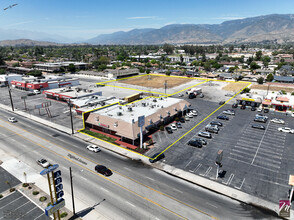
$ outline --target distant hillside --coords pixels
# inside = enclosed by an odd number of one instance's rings
[[[0,41],[0,46],[62,46],[62,44],[51,42],[41,41],[37,41],[26,39],[21,39],[17,40],[6,40]]]
[[[100,35],[87,41],[89,44],[162,44],[166,43],[175,44],[208,44],[217,43],[217,44],[230,43],[265,42],[263,41],[282,43],[294,42],[294,15],[290,14],[281,15],[279,14],[275,14],[271,15],[268,15],[242,19],[227,21],[220,24],[207,25],[205,24],[180,24],[170,25],[157,29],[135,29],[128,32],[117,32],[112,34]]]

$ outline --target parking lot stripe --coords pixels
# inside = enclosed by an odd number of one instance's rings
[[[25,197],[23,196],[20,197],[16,199],[1,207],[0,208],[1,209],[14,202],[20,199],[21,198]]]
[[[36,205],[35,207],[30,210],[24,214],[20,217],[14,220],[17,220],[26,215],[35,209],[37,209]]]
[[[222,182],[223,184],[228,185],[229,185],[234,177],[234,174],[230,174],[230,176],[227,182]]]
[[[204,174],[199,174],[202,176],[207,176],[208,175],[212,168],[213,167],[209,167]]]
[[[198,170],[202,165],[200,162],[197,166],[192,172],[197,172]]]
[[[42,214],[35,218],[34,220],[38,219],[39,218],[45,214],[43,212]]]
[[[189,161],[185,167],[184,166],[184,170],[192,161],[193,160]]]
[[[256,157],[258,153],[260,147],[265,136],[266,132],[267,131],[265,131],[262,138],[258,147],[255,155],[251,163],[252,164],[253,164]],[[267,127],[268,129],[268,127],[270,123],[268,123]]]
[[[254,152],[250,153],[243,151],[241,151],[236,149],[232,149],[232,151],[236,152],[250,156],[254,156]]]
[[[265,152],[260,152],[261,154],[265,154],[265,155],[274,157],[281,158],[281,157],[283,154],[275,152],[271,151],[273,150],[268,151],[268,149],[262,148],[261,147],[260,151],[267,151]]]
[[[234,188],[241,190],[242,187],[244,183],[245,179],[246,178],[244,178],[240,186],[240,187],[233,186],[236,187]]]

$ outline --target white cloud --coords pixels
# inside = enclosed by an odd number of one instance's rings
[[[131,20],[140,19],[155,19],[158,17],[156,16],[146,16],[142,17],[128,17],[127,19]]]
[[[17,26],[23,24],[31,23],[34,21],[22,21],[24,22],[20,22],[11,24],[5,25],[5,27]]]

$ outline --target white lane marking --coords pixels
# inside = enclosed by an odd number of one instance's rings
[[[217,206],[213,205],[210,203],[206,202],[206,204],[211,206],[215,208],[219,208]]]
[[[154,181],[155,181],[155,180],[151,178],[146,176],[146,178],[151,180]]]
[[[186,168],[192,161],[191,159],[186,165],[184,168]]]
[[[183,192],[177,189],[173,188],[172,190],[176,191],[180,193],[184,193]]]
[[[235,188],[240,190],[242,187],[244,183],[245,179],[246,178],[244,178],[240,186],[240,187],[233,186],[235,187]]]
[[[125,202],[134,207],[137,207],[135,205],[129,202]]]
[[[266,129],[263,135],[259,145],[256,152],[254,157],[251,163],[252,165],[254,162],[260,147],[265,136],[266,132]],[[268,127],[270,123],[270,121],[267,126],[267,129]]]
[[[103,190],[105,190],[103,191],[110,192],[108,190],[102,187],[99,188]]]
[[[275,173],[279,173],[279,168],[281,167],[278,167],[278,170],[274,170],[269,168],[265,168],[265,167],[254,164],[251,164],[245,161],[240,160],[240,159],[229,157],[227,158],[234,160],[235,160],[235,161],[244,163],[250,165],[264,169]],[[238,156],[237,154],[236,156]]]
[[[16,199],[1,207],[0,208],[1,209],[14,202],[23,197],[25,196],[19,196],[21,197],[17,198]]]
[[[34,208],[30,209],[31,210],[25,213],[25,214],[20,217],[15,220],[17,220],[21,218],[29,213],[35,209],[39,209],[35,206]]]
[[[42,214],[35,218],[34,220],[38,219],[39,218],[45,214],[43,212]]]
[[[213,167],[209,167],[204,174],[199,174],[202,176],[207,176],[208,175],[212,168]]]

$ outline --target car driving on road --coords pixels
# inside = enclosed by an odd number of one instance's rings
[[[95,167],[95,171],[101,174],[106,176],[110,176],[112,175],[112,171],[106,167],[102,165],[96,165]]]
[[[15,117],[11,117],[7,119],[9,120],[8,121],[13,123],[17,122],[17,119]]]
[[[42,166],[43,168],[47,168],[50,164],[46,159],[42,158],[36,161],[38,165]]]
[[[89,151],[96,152],[100,152],[101,150],[99,146],[92,144],[90,145],[89,145],[85,148],[88,149]]]

